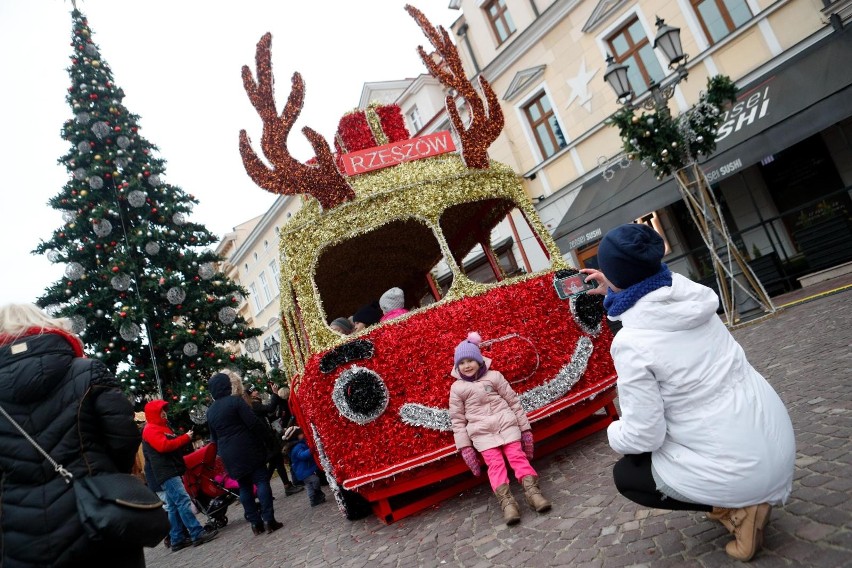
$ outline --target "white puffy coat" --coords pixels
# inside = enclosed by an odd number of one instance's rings
[[[610,347],[618,376],[618,389],[622,418],[608,427],[609,443],[614,450],[625,455],[651,452],[654,470],[663,482],[682,495],[695,502],[718,507],[740,507],[764,502],[783,503],[791,493],[795,456],[795,442],[791,421],[784,405],[772,387],[748,362],[743,351],[716,314],[718,299],[715,292],[674,273],[672,286],[658,289],[644,296],[620,316],[611,318],[624,323]]]

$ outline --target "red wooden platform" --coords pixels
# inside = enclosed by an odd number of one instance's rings
[[[429,457],[430,463],[408,471],[400,471],[397,476],[369,481],[364,479],[344,481],[343,486],[358,492],[370,502],[374,513],[382,522],[389,524],[425,509],[488,480],[486,472],[479,477],[473,477],[454,447],[448,447]],[[616,392],[614,386],[592,398],[570,404],[570,409],[561,406],[569,406],[563,399],[529,414],[536,440],[536,457],[540,458],[607,427],[618,415],[613,402]]]

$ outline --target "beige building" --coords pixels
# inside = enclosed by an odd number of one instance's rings
[[[463,12],[451,28],[470,79],[484,74],[501,100],[506,122],[504,132],[491,148],[490,155],[522,172],[528,192],[564,254],[580,266],[595,266],[598,239],[614,225],[640,219],[652,222],[664,235],[672,252],[667,258],[673,269],[700,279],[708,268],[700,240],[688,219],[672,179],[657,180],[639,164],[616,159],[622,149],[617,130],[605,122],[619,107],[614,91],[604,81],[607,54],[628,65],[630,82],[639,102],[649,97],[648,82],[662,82],[669,73],[664,55],[653,48],[657,16],[679,29],[690,77],[676,86],[668,104],[675,115],[693,106],[710,75],[726,74],[740,87],[739,102],[722,119],[716,153],[702,164],[722,203],[736,242],[754,258],[763,257],[761,278],[780,291],[794,283],[794,276],[852,259],[849,188],[852,184],[852,64],[852,32],[847,31],[851,11],[848,1],[790,0],[645,0],[452,0],[449,6]],[[839,237],[815,239],[806,230],[821,218],[834,215]]]
[[[279,196],[267,213],[236,226],[233,231],[225,235],[217,248],[217,253],[224,258],[223,267],[229,277],[248,290],[249,294],[237,309],[250,326],[264,330],[260,339],[260,349],[252,353],[246,352],[245,341],[239,345],[242,352],[271,368],[276,360],[280,362],[280,352],[274,352],[271,361],[264,354],[264,349],[274,340],[280,343],[279,306],[279,281],[280,275],[279,260],[279,231],[301,206],[301,198],[297,196]]]

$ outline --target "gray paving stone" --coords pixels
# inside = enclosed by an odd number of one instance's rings
[[[272,535],[253,536],[237,503],[229,510],[230,523],[213,542],[172,554],[161,546],[145,551],[148,568],[203,568],[365,566],[421,567],[560,566],[648,566],[653,568],[712,567],[743,567],[725,555],[724,546],[732,538],[719,524],[706,520],[703,513],[652,511],[623,499],[612,486],[611,467],[619,457],[609,449],[604,433],[598,433],[534,464],[541,477],[544,492],[554,503],[552,512],[540,516],[524,507],[520,525],[506,528],[492,493],[483,486],[387,527],[373,518],[350,522],[342,518],[332,503],[311,509],[302,494],[285,498],[282,489],[274,487],[276,515],[286,526]],[[790,308],[774,317],[734,332],[754,366],[764,374],[788,406],[796,433],[798,454],[793,495],[785,507],[776,507],[766,531],[764,548],[751,564],[760,568],[811,566],[830,567],[850,565],[852,546],[852,394],[849,370],[852,366],[852,293],[846,292]],[[513,484],[515,496],[521,496],[520,488]]]

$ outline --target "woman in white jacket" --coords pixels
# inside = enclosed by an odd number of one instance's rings
[[[763,531],[770,518],[772,504],[783,504],[791,493],[795,455],[795,443],[791,421],[781,399],[761,375],[749,364],[743,351],[716,314],[719,299],[713,291],[670,271],[661,261],[665,250],[661,237],[645,224],[633,224],[616,227],[603,238],[597,254],[601,270],[582,270],[600,285],[589,293],[606,294],[605,305],[610,319],[623,323],[610,348],[618,375],[618,389],[622,418],[608,426],[609,444],[624,457],[614,466],[614,479],[620,494],[644,506],[664,509],[707,511],[710,518],[721,522],[737,538],[725,547],[731,557],[748,562],[762,545]]]

